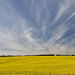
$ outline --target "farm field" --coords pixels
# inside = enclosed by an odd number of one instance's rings
[[[75,56],[17,56],[15,57],[0,57],[0,75],[75,75]]]

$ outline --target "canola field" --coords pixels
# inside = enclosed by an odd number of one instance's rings
[[[75,75],[75,56],[17,56],[15,57],[0,57],[0,75]]]

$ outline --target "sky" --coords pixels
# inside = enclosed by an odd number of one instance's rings
[[[75,54],[75,0],[0,0],[0,55],[25,55],[42,54]]]

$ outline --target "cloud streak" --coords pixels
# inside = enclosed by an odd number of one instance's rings
[[[75,34],[75,1],[73,0],[56,0],[58,1],[52,0],[20,0],[22,1],[14,0],[13,1],[7,0],[4,0],[0,1],[0,34],[0,55],[4,54],[6,55],[10,54],[15,55],[19,54],[23,55],[36,54],[48,53],[61,54],[74,54],[75,52],[75,38],[74,40]]]

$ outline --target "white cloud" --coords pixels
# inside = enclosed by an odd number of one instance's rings
[[[59,19],[64,12],[68,9],[69,9],[70,5],[71,5],[70,0],[69,1],[67,0],[68,1],[64,0],[66,1],[62,3],[59,3],[59,8],[58,13],[56,13],[57,15],[54,20],[54,22],[50,25],[49,25],[49,21],[51,16],[50,10],[47,7],[47,2],[45,1],[43,1],[42,5],[36,4],[38,5],[33,4],[35,3],[34,0],[31,7],[31,11],[29,15],[32,15],[33,19],[35,19],[36,22],[38,26],[37,25],[38,29],[35,25],[32,25],[36,23],[32,23],[33,22],[29,20],[31,19],[23,18],[20,14],[20,13],[11,6],[9,2],[5,3],[6,2],[1,3],[4,5],[1,5],[0,10],[1,10],[0,13],[2,15],[1,18],[3,18],[4,16],[5,20],[3,21],[9,20],[6,23],[8,24],[2,23],[0,23],[0,45],[1,43],[0,48],[0,54],[13,54],[15,55],[20,54],[24,55],[22,54],[35,54],[48,53],[63,54],[67,53],[67,50],[69,54],[70,53],[74,53],[75,48],[71,48],[69,48],[69,52],[67,48],[68,48],[68,44],[62,46],[59,44],[54,42],[56,41],[62,37],[68,29],[68,27],[65,23],[71,18],[75,15],[75,12],[70,15],[64,22],[63,24],[63,22],[59,25],[53,30],[52,31],[49,29],[47,30],[48,26],[51,28],[50,26],[53,26],[57,21],[61,21]],[[46,38],[43,37],[47,36],[47,35],[46,31],[52,32],[48,35],[53,35],[48,39],[49,40],[45,42]],[[36,34],[34,35],[34,31],[35,32],[39,33],[38,37],[39,36],[41,35],[42,36],[38,38],[38,39],[34,37],[32,37],[34,36],[32,35],[37,36]],[[72,36],[70,37],[69,37],[61,41],[61,42],[66,40],[67,39],[72,37]],[[43,12],[44,16],[43,18],[42,14]],[[73,50],[73,52],[71,52],[71,49]],[[70,43],[73,43],[74,39],[73,41]],[[35,9],[32,8],[35,7]],[[11,27],[8,26],[10,26],[11,23]],[[10,24],[9,23],[10,20]],[[75,36],[74,34],[73,37],[74,36]],[[8,7],[5,7],[6,6]],[[43,32],[40,32],[41,31]]]

